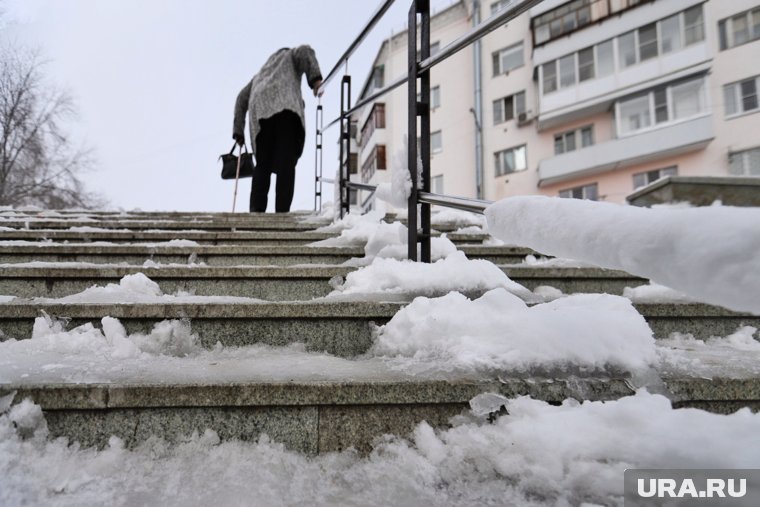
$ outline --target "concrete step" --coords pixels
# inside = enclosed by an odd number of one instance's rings
[[[176,263],[180,264],[201,263],[216,266],[257,265],[330,264],[340,264],[354,257],[364,257],[364,247],[255,246],[225,245],[208,245],[181,247],[169,246],[150,246],[135,244],[114,245],[64,244],[39,243],[39,245],[2,243],[0,247],[0,264],[12,263],[45,262],[78,262],[141,265],[148,259],[161,264]],[[459,248],[470,258],[486,259],[497,264],[521,263],[527,255],[536,254],[532,250],[513,247],[494,247],[478,245],[463,245]]]
[[[171,230],[131,230],[127,229],[74,231],[66,229],[41,229],[37,230],[18,229],[0,232],[0,241],[35,241],[72,242],[153,243],[166,242],[177,239],[189,240],[206,245],[249,245],[269,246],[292,245],[303,245],[337,236],[338,234],[312,231],[233,231]],[[489,237],[484,234],[448,234],[449,239],[456,244],[480,244]]]
[[[385,324],[405,304],[397,302],[332,302],[322,301],[300,302],[184,302],[121,304],[37,303],[26,300],[15,300],[0,305],[0,340],[30,338],[34,319],[44,312],[53,317],[68,319],[70,327],[90,322],[98,326],[101,317],[108,316],[120,319],[129,333],[149,332],[157,322],[168,319],[188,319],[204,347],[211,348],[219,341],[226,346],[239,346],[257,344],[280,346],[295,343],[305,343],[308,350],[322,351],[341,357],[352,357],[366,352],[371,343],[372,324]],[[747,315],[703,304],[635,304],[637,309],[647,321],[657,338],[666,338],[673,332],[690,333],[701,339],[732,334],[741,326],[752,326],[760,328],[760,316]]]
[[[211,232],[196,230],[178,230],[174,231],[162,230],[138,231],[125,229],[121,230],[77,231],[48,229],[36,230],[22,230],[0,231],[0,240],[5,241],[51,241],[59,243],[70,242],[80,243],[85,242],[140,243],[157,243],[166,242],[178,239],[194,241],[200,244],[209,245],[221,244],[225,245],[246,244],[264,246],[302,245],[334,237],[335,234],[310,231],[232,231]]]
[[[324,225],[328,225],[330,221],[317,221],[274,219],[215,219],[174,220],[126,219],[79,220],[74,218],[68,219],[29,218],[31,219],[10,219],[0,220],[0,225],[10,228],[31,230],[44,229],[68,229],[73,227],[84,228],[145,230],[199,230],[220,231],[243,230],[308,231]]]
[[[510,398],[523,395],[554,403],[570,398],[581,400],[610,400],[633,394],[633,388],[627,380],[619,378],[584,378],[562,379],[528,378],[500,378],[496,380],[420,380],[416,379],[364,380],[360,379],[260,381],[213,384],[134,383],[130,384],[0,384],[0,396],[15,392],[18,399],[30,398],[42,406],[52,437],[65,436],[86,446],[104,447],[111,435],[119,436],[129,449],[155,435],[174,442],[195,432],[202,434],[208,428],[214,429],[222,439],[256,440],[263,433],[291,449],[314,455],[354,447],[361,452],[368,452],[375,438],[385,434],[407,435],[423,420],[435,427],[446,427],[450,418],[467,410],[467,402],[480,393],[498,393]],[[707,379],[675,378],[664,381],[677,400],[675,407],[697,407],[720,413],[730,413],[743,406],[760,409],[760,379]]]
[[[50,265],[45,267],[8,264],[0,266],[0,294],[28,298],[40,297],[57,298],[78,293],[94,285],[103,286],[110,283],[115,283],[128,274],[143,273],[157,283],[165,294],[173,294],[181,291],[204,296],[238,296],[280,301],[295,300],[307,300],[326,296],[333,290],[329,281],[335,277],[345,277],[356,268],[340,266],[254,266],[219,267],[210,266],[153,268],[140,266],[98,265],[84,266]],[[622,294],[624,288],[642,285],[646,281],[622,272],[595,268],[567,268],[511,266],[501,266],[502,270],[512,279],[531,289],[547,284],[568,293],[599,293]]]

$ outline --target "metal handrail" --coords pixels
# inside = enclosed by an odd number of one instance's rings
[[[408,77],[409,76],[405,75],[395,80],[385,87],[382,88],[370,95],[360,100],[352,107],[346,111],[346,114],[350,115],[358,111],[370,103],[394,90],[402,85],[407,83]],[[324,127],[323,131],[328,129],[336,124],[340,121],[340,116],[329,123]]]
[[[384,0],[359,34],[340,58],[332,69],[324,79],[318,91],[323,91],[327,85],[339,72],[341,67],[350,57],[384,15],[396,0]]]
[[[419,201],[428,204],[442,206],[480,214],[484,214],[485,209],[493,203],[492,201],[452,196],[427,192],[418,192]]]
[[[340,143],[341,147],[340,177],[341,215],[349,210],[350,190],[377,191],[377,185],[349,181],[347,162],[343,161],[344,147],[351,147],[347,122],[350,115],[405,83],[408,85],[408,168],[413,182],[408,204],[409,260],[417,260],[417,246],[419,244],[422,262],[430,262],[431,252],[430,244],[431,230],[430,206],[435,205],[483,214],[492,201],[437,194],[430,191],[430,70],[434,66],[537,5],[544,0],[524,0],[513,2],[444,47],[434,55],[430,55],[430,25],[431,17],[429,0],[411,0],[407,29],[408,49],[408,74],[397,79],[384,88],[378,90],[350,106],[350,76],[346,75],[342,78],[349,91],[341,90],[341,116],[318,131],[320,133],[336,124],[341,123]],[[373,16],[368,24],[349,48],[325,81],[331,79],[386,11],[392,2],[386,1]],[[421,178],[418,178],[418,163],[421,159]],[[418,126],[420,134],[419,143],[417,139]],[[421,48],[417,49],[418,35]],[[420,230],[418,231],[418,212]],[[418,79],[420,93],[418,97]]]
[[[419,72],[421,73],[427,70],[458,52],[484,36],[507,23],[543,1],[544,0],[523,0],[513,6],[506,7],[484,21],[450,43],[443,47],[435,54],[423,60],[419,64]]]
[[[377,190],[378,185],[375,185],[357,182],[347,181],[346,184],[347,187],[357,190],[371,191],[373,192]]]
[[[544,0],[524,0],[513,9],[504,9],[440,49],[436,54],[420,62],[419,66],[420,72],[428,70],[435,65],[441,62],[509,21],[515,18]],[[359,100],[352,108],[347,111],[349,115],[360,110],[370,103],[408,82],[408,74],[404,74],[389,84],[363,99]],[[327,124],[322,131],[327,130],[339,122],[341,118],[336,118]]]

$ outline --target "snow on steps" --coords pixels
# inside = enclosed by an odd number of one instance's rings
[[[130,373],[116,381],[82,381],[78,374],[62,379],[56,369],[0,384],[0,395],[17,390],[17,400],[29,395],[44,408],[53,435],[67,435],[87,444],[103,445],[112,433],[133,445],[153,434],[172,439],[213,426],[223,438],[255,439],[264,432],[292,448],[314,453],[354,446],[366,451],[372,439],[384,433],[407,434],[421,419],[442,426],[479,392],[499,392],[510,397],[526,394],[555,403],[572,396],[578,399],[613,399],[633,393],[630,383],[624,378],[585,377],[476,379],[472,378],[425,379],[416,376],[400,378],[398,373],[386,370],[372,379],[358,371],[367,364],[353,359],[354,373],[341,376],[329,368],[310,367],[319,371],[319,378],[301,378],[284,362],[279,372],[255,380],[247,369],[240,378],[216,377],[166,381],[167,371]],[[191,235],[219,246],[74,245],[42,243],[38,245],[0,245],[0,262],[63,261],[142,264],[147,259],[163,263],[205,262],[211,266],[250,265],[336,264],[363,254],[362,247],[312,248],[297,245],[322,223],[303,215],[251,215],[168,213],[81,213],[15,216],[0,213],[0,226],[28,229],[26,239],[134,240],[192,240]],[[189,319],[204,348],[212,349],[219,340],[225,346],[260,344],[282,346],[302,341],[308,351],[325,351],[349,359],[366,352],[372,341],[370,322],[381,325],[394,315],[401,303],[302,302],[290,303],[235,302],[156,304],[47,304],[18,301],[0,305],[0,329],[6,337],[29,338],[34,318],[42,312],[70,319],[69,328],[107,316],[119,318],[129,332],[144,332],[163,319]],[[759,319],[704,305],[635,305],[659,337],[667,337],[671,331],[692,332],[697,336],[728,335],[741,325],[760,325]],[[725,413],[742,406],[759,407],[760,382],[753,378],[720,379],[672,378],[665,380],[678,406],[694,406]],[[481,246],[459,246],[472,258],[483,258],[502,264],[522,261],[530,250]],[[521,269],[525,275],[533,269],[534,278],[558,272],[538,267]],[[20,231],[0,232],[0,239],[23,239]],[[222,362],[199,369],[235,370],[229,363]],[[186,375],[194,363],[178,358],[178,366]],[[482,235],[462,235],[462,241],[482,242]],[[592,271],[572,271],[572,284]],[[279,235],[288,240],[272,245],[255,241],[272,241]],[[181,279],[196,268],[182,268],[175,279]],[[211,271],[215,281],[234,277]],[[83,228],[77,231],[65,231],[72,226]]]
[[[103,286],[109,283],[118,283],[125,276],[141,272],[158,284],[164,294],[172,294],[182,291],[201,296],[225,296],[248,297],[273,301],[306,300],[327,296],[333,289],[329,281],[337,277],[344,278],[357,268],[346,266],[316,265],[274,266],[184,266],[178,265],[154,267],[141,265],[126,266],[114,265],[48,263],[0,265],[0,294],[29,298],[40,297],[57,298],[81,292],[94,285]],[[514,281],[532,290],[539,286],[552,286],[567,294],[576,293],[604,293],[621,295],[625,287],[639,286],[646,281],[621,272],[597,268],[537,267],[521,265],[505,265],[500,268]]]
[[[269,246],[211,245],[174,245],[170,243],[149,245],[131,244],[117,245],[76,243],[54,243],[22,244],[0,243],[0,264],[34,262],[84,262],[113,264],[122,263],[142,265],[147,259],[162,264],[181,263],[203,263],[216,266],[257,265],[328,264],[340,264],[354,257],[363,257],[364,251],[362,246],[348,247]],[[535,253],[529,249],[472,245],[465,245],[458,247],[471,259],[485,259],[498,264],[509,264],[522,261],[526,255]]]

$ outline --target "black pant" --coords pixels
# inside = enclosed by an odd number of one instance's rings
[[[259,120],[260,130],[256,137],[256,166],[253,174],[250,201],[250,212],[265,212],[267,207],[267,200],[272,172],[276,175],[276,193],[275,208],[276,212],[289,212],[294,191],[296,164],[303,151],[305,134],[300,118],[297,114],[289,110],[285,110],[265,119]]]

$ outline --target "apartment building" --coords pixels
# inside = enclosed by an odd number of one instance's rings
[[[760,34],[760,3],[756,0],[548,0],[483,38],[479,47],[463,50],[431,72],[431,184],[434,192],[494,200],[508,196],[537,194],[622,202],[632,191],[667,175],[701,176],[760,175]],[[402,149],[406,126],[406,87],[402,87],[358,114],[358,151],[362,174],[356,176],[364,182],[387,181],[390,157]],[[503,1],[488,3],[464,0],[434,15],[431,27],[433,50],[446,44],[507,4]],[[373,72],[363,88],[363,95],[406,72],[406,33],[385,40],[376,59]],[[371,199],[362,203],[371,208]]]

